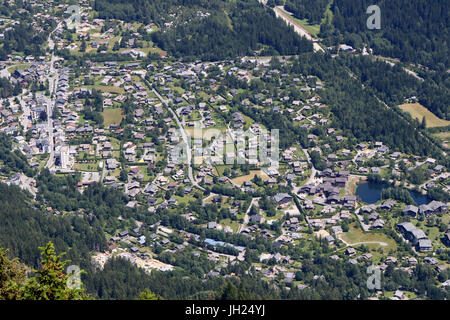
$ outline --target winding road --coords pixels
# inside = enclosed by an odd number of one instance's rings
[[[198,184],[195,180],[193,176],[192,163],[192,152],[190,144],[190,142],[182,124],[177,115],[168,104],[168,100],[164,99],[157,91],[157,90],[153,88],[152,90],[153,92],[167,108],[171,113],[172,114],[180,129],[181,135],[186,147],[185,151],[186,151],[188,170],[188,177],[192,184],[194,186],[203,191],[206,190]],[[148,81],[144,79],[145,82],[149,85]]]

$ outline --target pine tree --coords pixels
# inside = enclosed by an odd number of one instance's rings
[[[86,52],[86,42],[84,38],[81,43],[80,50],[80,52]]]
[[[138,300],[161,300],[164,299],[160,296],[154,293],[150,290],[148,289],[144,289],[146,290],[142,291],[138,298]]]
[[[425,116],[423,116],[421,124],[421,128],[424,129],[426,128],[426,120]]]
[[[0,249],[0,300],[14,300],[19,298],[20,287],[22,286],[26,279],[26,266],[19,262],[17,258],[10,260],[7,256],[8,250]]]
[[[228,283],[226,287],[225,287],[220,299],[223,300],[237,300],[238,298],[238,291],[236,287],[233,283],[229,282]]]
[[[49,241],[46,246],[41,248],[42,262],[42,266],[40,270],[33,270],[34,276],[27,279],[26,266],[19,262],[17,258],[12,260],[7,257],[7,250],[0,249],[0,300],[83,300],[89,298],[82,287],[73,289],[70,285],[72,279],[70,275],[64,273],[64,267],[69,261],[61,261],[62,256],[66,253],[55,255],[54,245]]]
[[[32,300],[80,300],[87,299],[88,297],[82,288],[71,288],[69,284],[71,280],[71,276],[64,273],[64,266],[70,261],[61,261],[62,256],[66,253],[56,255],[53,243],[48,242],[46,246],[41,248],[42,262],[41,260],[42,266],[40,270],[34,270],[36,276],[29,279],[22,288],[21,299]]]
[[[238,288],[232,282],[228,282],[221,295],[219,299],[222,300],[250,300],[254,299],[253,295],[248,292],[243,286],[241,282]]]

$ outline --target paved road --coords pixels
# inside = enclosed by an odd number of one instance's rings
[[[310,175],[303,185],[305,185],[311,183],[315,177],[317,171],[312,164],[309,154],[307,149],[302,148],[302,150],[304,153],[306,157],[307,162],[311,164],[312,171]],[[295,186],[293,189],[294,194],[296,194],[297,195],[300,189],[300,186]]]
[[[249,217],[248,214],[250,211],[252,207],[255,203],[255,201],[257,201],[261,198],[257,197],[259,198],[253,198],[244,216],[244,220],[240,227],[238,231],[238,233],[241,233],[242,231],[247,225],[249,221]]]
[[[189,140],[185,130],[176,113],[170,107],[168,103],[168,100],[164,99],[157,91],[157,90],[153,88],[152,90],[153,92],[167,108],[170,112],[177,123],[180,129],[181,134],[184,142],[186,146],[186,151],[188,170],[188,177],[192,184],[194,186],[204,191],[205,189],[199,185],[198,184],[195,180],[193,176],[192,163],[192,152]],[[146,80],[145,81],[148,83]]]
[[[55,29],[50,33],[47,40],[49,48],[52,53],[51,59],[49,63],[50,67],[49,72],[47,76],[49,83],[49,91],[52,96],[53,93],[53,98],[47,100],[47,114],[48,120],[47,127],[49,139],[50,147],[50,155],[45,168],[51,169],[53,167],[55,160],[54,150],[54,146],[53,129],[54,131],[52,115],[56,104],[56,92],[58,80],[58,74],[56,71],[54,64],[58,58],[55,56],[53,51],[54,47],[54,42],[51,37],[54,32],[61,28],[64,20],[59,22]],[[71,19],[69,18],[64,21],[69,24]],[[53,79],[50,77],[54,75]]]
[[[315,38],[307,31],[301,26],[293,20],[291,16],[285,10],[283,6],[278,6],[273,9],[277,17],[279,17],[283,19],[288,25],[292,25],[294,27],[294,31],[301,36],[302,36],[313,42],[313,48],[315,52],[321,51],[324,52],[325,50],[318,44],[318,40]]]
[[[49,63],[50,67],[49,72],[47,76],[49,83],[49,91],[52,96],[53,93],[53,98],[47,100],[47,114],[48,120],[47,127],[50,146],[50,155],[48,160],[45,166],[45,168],[51,169],[54,164],[55,159],[54,155],[53,124],[52,114],[56,103],[56,88],[58,79],[58,75],[54,66],[54,64],[57,58],[52,51],[51,59]],[[50,50],[53,51],[54,47],[54,42],[51,37],[53,33],[59,29],[62,25],[63,21],[60,21],[56,27],[49,35],[47,40]],[[50,77],[54,75],[53,79]]]
[[[53,112],[56,102],[56,87],[58,79],[58,76],[54,67],[55,57],[52,53],[52,57],[50,63],[50,70],[48,75],[49,85],[49,90],[53,97],[47,100],[47,127],[48,135],[50,146],[50,154],[49,158],[45,167],[49,169],[53,166],[55,160],[54,153],[53,122],[52,116]],[[56,75],[52,80],[50,77],[50,75]]]
[[[308,163],[311,163],[312,167],[312,171],[310,176],[306,182],[305,184],[309,183],[315,178],[317,170],[316,170],[312,164],[310,156],[307,149],[303,148],[302,149],[302,150],[306,157]]]
[[[359,214],[360,210],[359,208],[355,213],[355,214],[359,220],[362,227],[365,232],[368,232],[369,230],[369,225],[365,224],[364,220],[362,215]]]
[[[103,161],[102,164],[102,172],[100,180],[100,183],[104,183],[103,182],[106,172],[106,161]]]
[[[19,181],[20,179],[20,184],[22,188],[28,191],[32,194],[35,199],[37,191],[37,189],[36,188],[31,186],[31,182],[33,179],[26,176],[24,174],[20,174]]]
[[[425,185],[429,183],[430,182],[435,181],[441,178],[446,179],[450,176],[450,173],[446,172],[438,175],[429,180],[428,180],[419,186],[419,188],[427,190]]]
[[[406,68],[407,67],[402,67],[403,70],[410,75],[411,75],[417,79],[421,81],[424,81],[424,79],[420,77],[417,73],[411,70]],[[397,64],[393,62],[391,61],[389,61],[393,58],[389,58],[381,56],[374,56],[374,57],[383,61],[392,66],[394,66]],[[399,61],[397,60],[397,62],[401,62]]]
[[[290,14],[284,8],[284,6],[277,6],[273,8],[273,10],[276,16],[284,20],[290,27],[291,24],[294,28],[294,31],[301,36],[306,38],[309,40],[314,42],[313,47],[314,51],[320,51],[324,52],[325,51],[319,44],[317,39],[315,38],[307,31],[301,26],[293,20]],[[267,4],[267,0],[257,0],[265,6]]]
[[[20,120],[21,124],[25,131],[29,128],[28,127],[31,123],[30,117],[31,115],[31,109],[29,105],[30,104],[25,103],[25,96],[22,96],[18,98],[23,112],[21,116],[20,115]]]

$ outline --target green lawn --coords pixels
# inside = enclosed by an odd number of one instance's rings
[[[245,182],[247,181],[251,181],[254,177],[256,175],[262,179],[264,181],[269,179],[269,177],[266,173],[261,170],[250,170],[250,173],[247,175],[243,175],[232,179],[233,182],[239,185],[241,185]]]
[[[97,172],[99,171],[98,167],[98,163],[75,163],[73,167],[74,170],[76,170],[88,172]]]
[[[38,170],[40,171],[47,163],[47,162],[49,158],[49,154],[47,153],[43,153],[45,154],[40,154],[35,157],[34,161],[38,162],[39,164]]]
[[[139,169],[141,174],[144,176],[143,181],[144,182],[150,181],[153,180],[154,176],[149,176],[147,171],[147,167],[146,165],[144,166],[138,166]]]
[[[120,87],[112,86],[113,85],[108,86],[98,85],[86,85],[82,87],[84,87],[90,89],[95,89],[99,90],[103,92],[107,92],[120,94],[124,94],[125,92],[124,88]],[[76,90],[81,88],[77,87],[73,89]]]
[[[328,19],[328,20],[331,24],[333,17],[333,12],[331,11],[331,7],[334,1],[335,0],[330,0],[326,8],[325,12],[324,17],[321,22],[321,24],[325,24],[327,17]]]
[[[298,146],[297,145],[297,149],[294,153],[294,154],[298,159],[299,160],[306,160],[306,157],[302,149]]]
[[[318,24],[310,24],[307,19],[299,19],[293,16],[294,15],[290,15],[284,10],[282,10],[283,12],[284,13],[291,18],[294,22],[298,24],[314,37],[316,38],[320,32],[320,25]]]
[[[324,206],[322,205],[314,204],[313,215],[320,215],[322,210],[323,210]]]
[[[109,139],[113,147],[113,150],[119,150],[120,148],[120,141],[117,139],[113,137],[109,137]]]
[[[341,234],[342,239],[351,244],[353,243],[366,242],[384,242],[388,244],[388,246],[381,246],[377,244],[365,244],[365,246],[368,246],[371,251],[374,249],[378,250],[379,248],[383,248],[383,253],[386,254],[392,249],[396,249],[397,245],[393,239],[382,233],[373,231],[365,232],[362,231],[358,224],[354,223],[349,226],[349,231]],[[357,225],[357,228],[353,227]]]
[[[408,298],[410,300],[417,298],[417,295],[415,293],[411,292],[405,292],[404,290],[404,293]],[[393,291],[389,291],[384,293],[384,297],[389,298],[390,298],[394,297],[394,293]]]
[[[300,187],[304,185],[307,181],[311,174],[311,169],[309,169],[305,171],[301,176],[297,177],[295,181],[296,185]]]
[[[447,132],[441,132],[433,134],[435,136],[439,138],[439,139],[446,140],[450,139],[450,131],[445,131]]]
[[[388,177],[389,173],[390,173],[390,169],[388,168],[382,168],[381,167],[380,172],[381,177],[385,178]]]
[[[233,231],[233,233],[237,233],[238,229],[239,231],[240,223],[237,221],[232,221],[232,220],[228,218],[228,219],[221,220],[219,223],[223,225],[225,228],[225,226],[229,226]]]
[[[185,203],[187,205],[190,201],[194,201],[196,199],[191,195],[187,195],[182,197],[176,196],[178,195],[173,195],[173,196],[176,200],[177,198],[178,204]]]
[[[200,111],[194,110],[191,115],[186,118],[187,121],[192,121],[201,120],[201,116],[199,112]]]
[[[176,86],[172,84],[169,85],[169,87],[173,90],[171,91],[175,91],[177,92],[181,95],[183,94],[185,90],[182,88],[178,86]],[[184,100],[183,101],[184,103]]]
[[[31,65],[27,64],[17,64],[12,66],[11,66],[7,68],[9,70],[7,71],[11,73],[11,74],[15,72],[17,70],[21,70],[25,69]]]
[[[450,125],[450,121],[443,119],[441,119],[431,112],[425,107],[418,103],[414,103],[412,104],[403,104],[398,106],[402,111],[410,114],[412,118],[418,119],[421,122],[424,116],[426,120],[426,128],[433,127],[444,127]]]
[[[276,214],[273,216],[269,217],[265,211],[263,210],[261,210],[261,214],[267,222],[269,220],[273,220],[277,221],[283,218],[285,214],[283,210],[276,210]],[[284,209],[291,209],[293,205],[294,207],[295,205],[294,203],[292,204],[286,208]]]
[[[254,122],[255,121],[251,118],[245,115],[243,115],[243,117],[245,120],[244,130],[247,130]]]
[[[301,19],[303,20],[296,19],[296,23],[297,22],[309,33],[316,38],[320,32],[320,25],[316,24],[310,24],[307,19]]]
[[[105,108],[102,114],[104,118],[104,125],[107,127],[112,124],[120,124],[120,123],[124,117],[122,113],[122,109],[120,108]]]
[[[219,165],[215,166],[215,168],[217,172],[219,177],[223,176],[223,173],[226,168],[230,168],[228,169],[232,170],[232,165]]]
[[[114,45],[115,42],[120,42],[121,36],[115,36],[109,39],[107,39],[108,43],[108,49],[112,51],[112,49]]]
[[[196,95],[201,98],[205,100],[205,101],[209,100],[210,96],[211,95],[209,95],[203,91],[198,91],[200,92],[196,92]]]
[[[427,227],[425,223],[418,227],[423,230],[426,233],[428,237],[432,242],[435,247],[437,246],[439,247],[446,248],[446,247],[442,242],[440,239],[443,237],[443,232],[440,232],[438,227]]]

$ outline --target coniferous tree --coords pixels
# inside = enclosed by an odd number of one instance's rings
[[[64,266],[70,261],[62,261],[61,259],[64,254],[56,255],[53,243],[48,242],[46,246],[40,248],[42,251],[42,268],[34,271],[36,275],[26,282],[21,290],[20,298],[27,300],[82,300],[88,298],[81,286],[81,280],[80,283],[80,288],[72,287],[70,286],[71,276],[65,273],[64,272]]]

